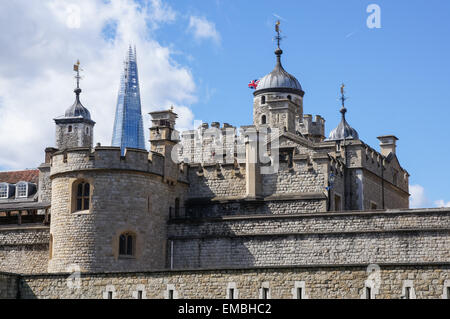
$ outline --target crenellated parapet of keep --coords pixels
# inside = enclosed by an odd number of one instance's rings
[[[164,176],[164,165],[167,160],[171,161],[160,154],[156,152],[149,152],[145,150],[127,148],[122,156],[120,147],[106,147],[98,146],[93,149],[89,148],[76,148],[59,151],[54,152],[51,161],[50,177],[61,174],[78,171],[93,171],[97,170],[120,171],[130,171],[155,174],[155,175]],[[187,169],[184,164],[178,164],[177,179],[183,181],[187,181]]]
[[[297,130],[305,137],[314,141],[315,142],[321,142],[324,140],[325,132],[325,119],[320,116],[321,115],[316,115],[313,120],[311,113],[303,115],[303,119],[299,121]]]

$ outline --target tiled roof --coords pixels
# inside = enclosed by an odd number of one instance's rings
[[[14,184],[19,182],[22,181],[30,182],[36,184],[38,183],[39,175],[39,170],[24,170],[22,171],[18,171],[0,172],[0,183],[3,182]]]

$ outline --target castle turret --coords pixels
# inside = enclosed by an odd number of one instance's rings
[[[64,115],[54,119],[56,126],[56,147],[61,150],[80,147],[93,147],[93,130],[95,123],[91,118],[89,110],[83,106],[80,100],[80,95],[82,91],[79,86],[80,77],[79,72],[81,70],[79,61],[74,66],[74,71],[76,71],[77,87],[74,91],[76,96],[74,104],[67,109]]]
[[[150,112],[152,119],[152,125],[150,129],[150,135],[151,151],[161,154],[165,157],[164,172],[164,179],[175,182],[178,176],[177,165],[172,158],[172,151],[174,147],[179,141],[179,137],[178,133],[175,129],[177,114],[173,112],[173,107],[169,110],[165,111]]]
[[[266,124],[273,128],[278,128],[282,131],[286,131],[295,133],[296,129],[296,122],[302,119],[303,111],[303,100],[304,92],[298,80],[292,75],[285,71],[281,63],[281,56],[283,52],[280,48],[280,42],[281,38],[278,22],[276,28],[277,33],[278,47],[275,52],[277,59],[276,65],[272,72],[265,76],[259,81],[254,94],[254,111],[253,122],[255,126],[259,127]]]

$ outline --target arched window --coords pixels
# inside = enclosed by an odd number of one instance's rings
[[[89,210],[90,200],[90,184],[86,182],[81,182],[77,185],[76,190],[76,211],[87,210]]]
[[[69,125],[68,128],[68,132],[71,133],[72,131],[72,125]]]
[[[135,238],[135,236],[131,233],[127,232],[120,235],[119,240],[119,256],[134,256]]]
[[[266,102],[266,98],[267,97],[263,96],[261,98],[261,104],[265,104]]]
[[[263,115],[261,118],[261,124],[266,124],[267,120],[266,119],[266,115]]]

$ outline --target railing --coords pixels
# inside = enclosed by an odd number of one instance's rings
[[[48,215],[29,215],[15,214],[17,215],[8,216],[4,216],[0,217],[0,225],[14,225],[33,224],[39,223],[44,224],[49,224],[50,220],[50,216]]]

